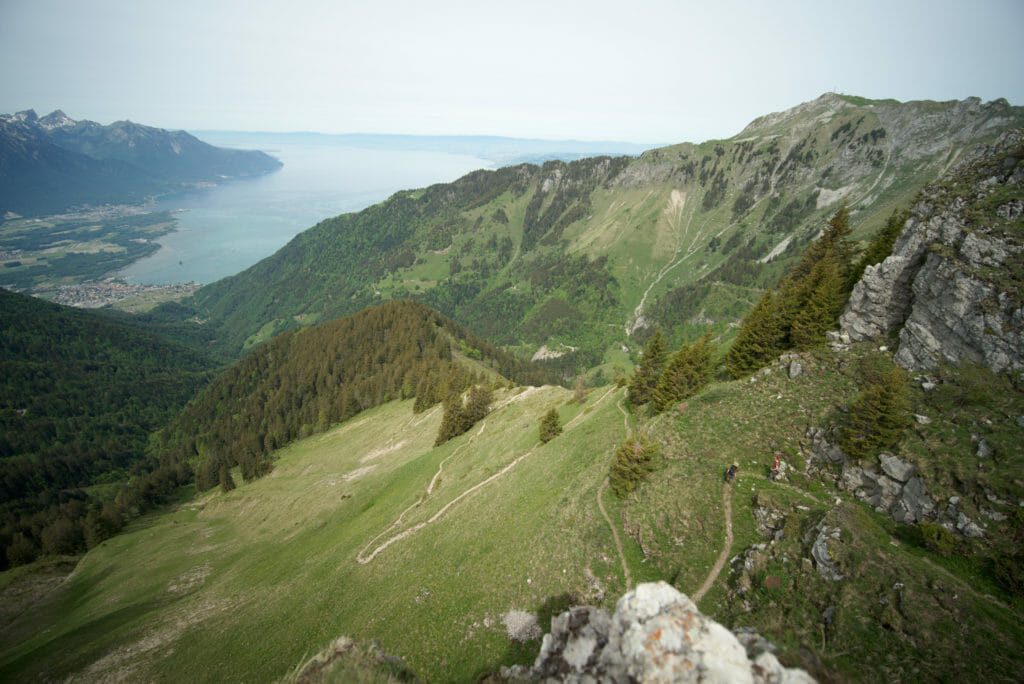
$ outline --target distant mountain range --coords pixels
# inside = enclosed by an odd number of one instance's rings
[[[525,163],[539,164],[551,160],[569,161],[602,155],[617,156],[623,155],[637,156],[656,146],[620,141],[551,140],[474,135],[416,135],[394,134],[328,134],[312,132],[285,132],[281,133],[204,130],[195,132],[200,136],[225,143],[229,141],[232,147],[249,147],[265,144],[268,137],[288,143],[376,150],[390,150],[438,152],[473,156],[490,161],[497,167]]]
[[[32,109],[10,115],[0,115],[0,217],[39,215],[64,211],[77,206],[131,203],[188,186],[268,173],[281,167],[281,162],[260,151],[216,148],[183,131],[170,131],[126,121],[118,121],[105,126],[88,120],[75,121],[59,110],[40,118]]]

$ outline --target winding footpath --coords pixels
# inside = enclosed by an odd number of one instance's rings
[[[356,556],[357,563],[368,564],[378,555],[393,544],[411,535],[438,520],[452,507],[460,501],[508,472],[524,459],[533,454],[541,444],[538,444],[514,459],[499,471],[462,492],[427,519],[392,535],[371,551],[368,550],[382,538],[395,531],[400,527],[406,515],[426,501],[431,494],[443,471],[444,464],[473,443],[485,430],[487,422],[484,418],[479,428],[466,442],[457,448],[439,464],[438,469],[421,497],[402,512],[390,526],[370,540],[367,544]],[[492,413],[514,402],[519,401],[540,388],[530,387],[524,391],[505,400],[492,409]],[[563,430],[571,428],[585,416],[583,411],[563,426]],[[595,407],[617,388],[613,386],[594,403]]]
[[[631,590],[632,586],[631,574],[625,558],[623,547],[616,527],[613,523],[603,504],[603,493],[609,483],[609,477],[606,476],[599,488],[597,494],[597,502],[600,512],[611,530],[622,568],[627,592]],[[623,416],[624,424],[624,428],[627,438],[630,436],[631,432],[628,421],[628,413],[624,410],[621,399],[616,403],[617,407]]]
[[[731,495],[732,486],[727,483],[723,485],[723,503],[726,524],[723,548],[709,574],[702,585],[691,597],[695,603],[699,602],[711,587],[724,567],[730,553],[733,542]]]

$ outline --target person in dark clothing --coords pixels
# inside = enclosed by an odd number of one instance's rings
[[[738,465],[734,463],[729,468],[726,473],[725,477],[727,483],[731,483],[735,477],[738,470]]]

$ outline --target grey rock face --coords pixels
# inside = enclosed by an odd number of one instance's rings
[[[891,454],[883,453],[879,455],[879,457],[882,469],[889,477],[905,484],[917,470],[916,466],[908,463]]]
[[[720,624],[701,614],[692,601],[665,582],[642,584],[619,599],[614,616],[594,607],[575,607],[552,620],[552,632],[544,636],[540,652],[532,668],[502,668],[502,675],[511,681],[584,682],[780,682],[793,684],[815,681],[803,670],[784,668],[771,652],[763,652],[752,659],[735,635]]]
[[[1024,208],[1024,165],[1014,153],[1024,147],[1024,130],[1009,131],[990,147],[978,150],[954,170],[943,184],[924,190],[922,199],[915,205],[889,257],[879,264],[868,267],[854,290],[840,321],[841,329],[855,342],[900,330],[900,343],[894,361],[908,370],[932,370],[939,362],[983,364],[996,373],[1024,374],[1024,317],[1020,283],[1007,267],[1009,262],[1019,260],[1024,248],[1018,219]],[[990,198],[1012,196],[994,203]]]
[[[829,436],[825,429],[812,427],[807,431],[807,437],[810,441],[810,449],[812,457],[822,461],[837,464],[846,462],[846,455],[840,448],[833,443],[829,441]]]
[[[821,523],[817,528],[818,533],[811,547],[811,557],[817,570],[823,579],[827,581],[838,581],[844,577],[839,571],[839,567],[829,547],[830,542],[838,542],[842,536],[840,530]]]

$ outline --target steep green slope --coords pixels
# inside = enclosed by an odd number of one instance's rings
[[[332,430],[282,449],[272,474],[225,494],[216,491],[161,517],[151,519],[90,552],[62,588],[2,628],[0,673],[4,679],[58,677],[77,672],[90,679],[119,675],[150,681],[270,680],[284,674],[315,649],[340,634],[381,641],[389,652],[401,654],[415,671],[436,680],[466,681],[502,662],[529,660],[535,644],[510,644],[501,617],[513,609],[551,611],[575,600],[619,595],[626,587],[612,534],[597,505],[598,490],[608,468],[605,447],[622,438],[624,427],[615,392],[593,391],[581,406],[566,389],[548,387],[497,391],[491,413],[474,430],[439,447],[431,446],[441,420],[440,408],[414,415],[411,400],[385,404]],[[561,436],[540,447],[536,430],[541,415],[557,407],[565,428]],[[645,576],[634,546],[626,545],[633,581]],[[617,509],[605,492],[605,505]]]
[[[329,219],[298,236],[275,255],[240,274],[201,289],[193,300],[193,313],[218,332],[218,347],[235,356],[282,330],[343,315],[380,300],[415,296],[492,341],[532,354],[543,346],[548,365],[566,373],[624,361],[618,349],[657,326],[671,332],[675,342],[695,338],[708,325],[724,334],[822,228],[826,219],[844,202],[851,208],[854,237],[863,237],[880,227],[894,208],[904,208],[917,191],[971,147],[1024,120],[1024,110],[1004,102],[874,102],[828,94],[786,112],[761,117],[732,139],[654,149],[638,158],[599,158],[475,172],[453,183],[400,193],[362,212]]]
[[[595,388],[581,405],[563,388],[500,390],[490,414],[469,433],[433,448],[441,408],[415,415],[411,400],[389,403],[278,452],[273,474],[224,494],[216,490],[93,548],[66,582],[1,629],[0,675],[8,679],[119,676],[150,681],[267,680],[282,676],[338,635],[380,642],[386,652],[399,655],[413,672],[429,680],[468,681],[507,663],[533,661],[539,639],[511,640],[507,627],[521,611],[545,618],[574,602],[610,606],[632,583],[663,578],[697,599],[703,611],[732,627],[754,626],[779,646],[781,659],[828,679],[1011,678],[1020,670],[1024,611],[998,560],[1021,541],[1019,516],[990,521],[984,539],[958,537],[951,548],[929,546],[924,526],[896,524],[835,484],[837,474],[811,456],[808,427],[835,424],[856,395],[862,358],[885,364],[887,355],[861,347],[843,353],[822,351],[800,357],[806,372],[791,380],[783,364],[751,380],[719,383],[654,420],[637,425],[623,410],[624,390]],[[933,497],[962,496],[961,509],[974,517],[989,491],[998,501],[1020,499],[1021,458],[1000,461],[998,478],[976,467],[970,430],[987,419],[986,440],[1012,440],[1016,417],[1024,410],[1020,394],[1003,387],[969,410],[955,411],[956,395],[914,392],[912,410],[933,420],[906,434],[900,454],[918,465]],[[660,445],[662,461],[646,482],[620,503],[604,485],[615,450],[629,432],[641,432]],[[813,549],[823,524],[832,533],[827,542],[839,578],[823,576]],[[543,446],[538,441],[539,419],[551,408],[557,409],[565,430]],[[773,452],[785,462],[785,479],[773,483],[766,478]],[[726,488],[721,475],[732,461],[740,465],[738,482]],[[965,463],[951,467],[948,453]],[[5,592],[21,587],[13,577]]]

